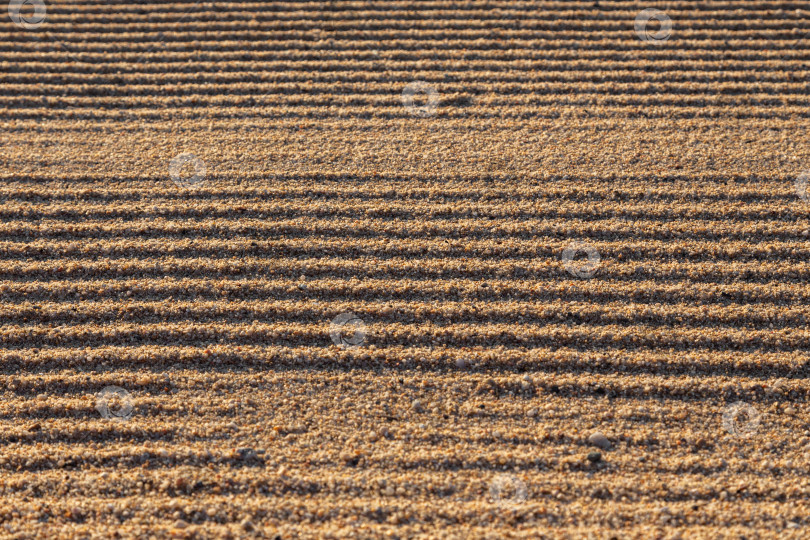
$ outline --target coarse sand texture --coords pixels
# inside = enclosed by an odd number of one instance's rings
[[[810,96],[810,4],[786,1],[683,1],[357,0],[214,2],[7,0],[0,16],[0,538],[533,539],[810,539]]]

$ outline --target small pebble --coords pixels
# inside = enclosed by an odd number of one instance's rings
[[[537,408],[532,408],[527,412],[527,416],[532,417],[533,417],[537,416],[538,412]]]
[[[599,432],[595,432],[589,436],[588,440],[589,444],[590,444],[604,450],[610,449],[610,442],[603,433]]]
[[[237,451],[238,455],[239,453],[240,458],[244,460],[252,458],[256,456],[256,454],[254,450],[249,448],[239,448]]]
[[[587,457],[588,460],[593,463],[601,462],[602,456],[600,452],[593,451],[595,452],[590,452]]]
[[[458,358],[455,363],[455,364],[458,369],[465,369],[467,368],[469,364],[467,360],[462,358]]]
[[[417,412],[422,412],[423,408],[422,407],[422,402],[419,400],[414,400],[412,403],[412,409]]]
[[[183,529],[187,527],[188,523],[183,520],[177,520],[174,524],[174,528],[181,529]]]

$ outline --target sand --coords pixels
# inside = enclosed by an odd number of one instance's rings
[[[47,3],[47,20],[3,18],[0,28],[0,178],[0,538],[805,538],[810,524],[810,453],[809,210],[804,171],[810,170],[806,82],[810,43],[802,37],[809,12],[800,4],[757,2],[403,2]],[[673,24],[634,29],[639,11],[661,8]]]

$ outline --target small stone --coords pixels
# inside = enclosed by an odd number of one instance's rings
[[[237,451],[241,459],[245,460],[250,459],[256,456],[256,454],[254,450],[249,448],[239,448]]]
[[[41,430],[42,427],[40,423],[37,423],[29,427],[29,431],[33,432]]]
[[[595,452],[590,452],[587,456],[588,460],[593,463],[597,463],[601,461],[602,457],[601,453],[599,452],[593,451]]]
[[[240,524],[242,529],[246,531],[251,531],[255,528],[254,527],[252,523],[249,519],[245,519]]]
[[[422,406],[422,402],[419,400],[414,400],[412,403],[412,409],[417,412],[421,412],[423,410]]]
[[[603,450],[606,450],[610,448],[610,442],[603,433],[599,432],[595,432],[589,436],[588,440],[589,444],[597,447]]]
[[[527,416],[532,418],[536,416],[537,416],[538,412],[537,408],[532,408],[527,412]]]
[[[469,364],[467,360],[462,358],[457,358],[455,364],[458,369],[465,369],[467,368]]]
[[[174,528],[181,529],[185,529],[188,525],[188,523],[181,519],[177,520],[174,524]]]
[[[791,406],[787,406],[784,410],[785,414],[787,414],[792,415],[796,413],[796,409]]]

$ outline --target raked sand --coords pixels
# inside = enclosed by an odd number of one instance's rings
[[[810,204],[803,172],[810,169],[807,8],[792,2],[530,2],[470,1],[175,3],[47,2],[44,22],[33,11],[0,24],[0,538],[573,538],[626,539],[807,538],[810,527],[810,330]],[[636,32],[635,18],[645,8],[663,9],[667,19]]]

